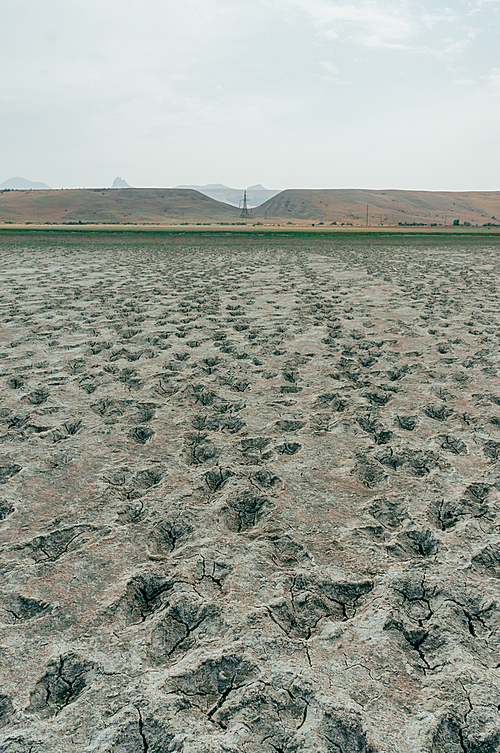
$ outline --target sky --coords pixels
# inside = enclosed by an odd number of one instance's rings
[[[260,183],[269,188],[390,188],[440,190],[500,190],[500,0],[356,0],[37,0],[0,0],[0,182],[16,175],[56,187],[108,187],[118,175],[134,186],[222,183],[238,188]]]

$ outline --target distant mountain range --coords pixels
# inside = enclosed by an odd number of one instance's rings
[[[232,188],[220,183],[201,185],[185,185],[175,186],[175,189],[186,189],[195,190],[217,201],[240,208],[245,189],[247,192],[247,203],[250,208],[258,207],[278,194],[279,190],[270,190],[259,184],[253,185],[246,189]],[[0,184],[0,190],[17,190],[50,189],[51,187],[41,182],[35,182],[19,177],[13,177]],[[133,188],[122,177],[118,176],[113,180],[112,189],[127,188]]]
[[[50,186],[44,183],[40,182],[34,182],[24,178],[18,177],[13,177],[0,184],[0,189],[18,189],[22,190],[31,189],[50,189]]]
[[[177,186],[175,188],[196,190],[218,201],[239,207],[244,195],[244,191],[247,190],[247,202],[250,207],[258,207],[276,195],[281,191],[267,189],[260,184],[254,185],[246,189],[240,189],[228,187],[223,184],[218,183],[216,184],[208,184],[203,186],[197,185],[185,185]]]

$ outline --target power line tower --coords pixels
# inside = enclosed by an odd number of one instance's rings
[[[250,217],[250,212],[248,208],[247,201],[247,192],[245,189],[244,194],[244,196],[242,201],[240,201],[240,207],[241,209],[240,218],[246,218]]]

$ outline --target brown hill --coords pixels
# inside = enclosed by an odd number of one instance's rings
[[[65,222],[130,223],[158,223],[163,224],[183,222],[226,221],[236,221],[239,217],[239,209],[219,202],[194,190],[129,188],[121,189],[30,190],[0,191],[0,222],[26,223]]]
[[[368,225],[395,225],[402,223],[444,224],[444,217],[449,225],[455,220],[481,225],[490,222],[498,222],[500,217],[500,192],[447,192],[347,189],[326,189],[322,190],[286,190],[269,200],[253,211],[253,217],[257,219],[281,221],[285,220],[311,222],[366,224],[366,211],[368,205]]]
[[[284,190],[251,212],[251,221],[306,224],[317,223],[365,226],[368,205],[368,224],[372,226],[407,224],[443,225],[445,221],[450,226],[454,220],[481,225],[500,222],[500,192],[447,192],[347,189],[303,190]],[[0,190],[0,222],[21,223],[156,223],[161,224],[217,222],[238,222],[241,210],[190,189],[128,188],[122,189],[16,190]]]

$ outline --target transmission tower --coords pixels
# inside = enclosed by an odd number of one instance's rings
[[[242,202],[240,202],[241,206],[241,210],[240,217],[242,218],[246,218],[250,217],[250,214],[247,203],[247,193],[245,189],[244,194],[244,196]]]

